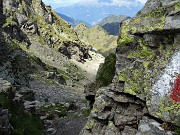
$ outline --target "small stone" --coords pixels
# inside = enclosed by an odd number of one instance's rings
[[[57,105],[54,103],[50,104],[54,107]]]
[[[69,103],[65,103],[64,106],[68,108],[70,107],[70,104]]]
[[[47,116],[41,116],[40,119],[43,120],[47,119]]]
[[[12,88],[12,87],[11,83],[7,81],[2,79],[1,77],[0,79],[0,94],[2,92],[6,92]]]
[[[51,134],[55,134],[56,132],[57,131],[53,128],[49,128],[48,127],[47,132]]]

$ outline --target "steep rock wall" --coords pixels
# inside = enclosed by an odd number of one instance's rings
[[[110,134],[115,135],[133,135],[154,134],[152,135],[160,134],[164,135],[171,134],[176,134],[167,130],[171,130],[176,131],[172,125],[179,126],[180,112],[179,95],[179,78],[178,76],[180,72],[179,64],[180,40],[179,26],[180,22],[180,1],[178,0],[171,1],[165,0],[149,0],[144,7],[134,18],[124,21],[121,28],[121,33],[118,42],[119,45],[116,50],[116,76],[113,83],[107,87],[99,89],[96,94],[95,102],[89,119],[81,135],[106,135]]]

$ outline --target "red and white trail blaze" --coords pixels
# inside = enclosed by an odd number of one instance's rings
[[[163,72],[162,76],[160,78],[157,82],[153,87],[151,91],[154,93],[158,94],[159,96],[163,97],[168,94],[169,94],[172,100],[176,103],[180,102],[180,51],[178,52],[173,56],[171,61],[167,66]]]
[[[180,102],[180,75],[178,75],[177,79],[175,81],[174,85],[172,89],[172,92],[170,96],[173,101],[176,102]]]

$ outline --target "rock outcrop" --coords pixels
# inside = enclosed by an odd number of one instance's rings
[[[180,124],[180,113],[179,86],[180,62],[179,64],[180,56],[180,1],[176,0],[172,1],[168,0],[148,0],[145,6],[134,18],[124,21],[121,27],[121,33],[119,37],[118,44],[116,51],[116,75],[112,84],[107,87],[101,88],[97,91],[92,111],[89,119],[81,134],[84,135],[109,135],[107,134],[116,135],[140,135],[149,134],[156,135],[158,134],[167,135],[179,133],[176,129]]]
[[[22,38],[21,34],[19,34],[18,29],[22,30],[22,32],[28,36],[30,34],[35,34],[43,40],[44,44],[46,44],[50,47],[58,49],[62,45],[63,41],[69,41],[77,43],[80,45],[82,45],[78,38],[76,34],[68,23],[64,21],[52,10],[50,6],[46,6],[41,0],[33,0],[27,1],[21,0],[23,1],[15,0],[17,1],[7,0],[8,1],[3,1],[3,13],[6,17],[6,22],[3,26],[9,33],[11,38],[15,33],[13,32],[16,32],[16,36],[18,34],[19,38]]]

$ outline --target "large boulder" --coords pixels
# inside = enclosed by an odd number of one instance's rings
[[[119,81],[123,83],[123,88],[121,91],[138,97],[146,102],[150,115],[154,116],[167,122],[171,122],[175,124],[178,124],[180,112],[180,98],[176,98],[174,101],[173,95],[174,91],[180,97],[179,89],[173,87],[179,87],[178,83],[179,83],[178,75],[180,74],[180,56],[180,43],[179,41],[180,35],[179,31],[180,27],[180,1],[157,1],[149,0],[144,7],[138,14],[135,18],[129,20],[124,22],[122,26],[120,38],[119,42],[119,46],[117,49],[117,54],[118,58],[117,63],[117,69],[119,77]],[[124,63],[125,60],[127,63]],[[131,59],[131,63],[129,62]]]
[[[89,119],[81,134],[84,135],[88,134],[89,135],[105,135],[107,128],[110,133],[108,126],[112,126],[111,133],[116,135],[146,135],[144,134],[153,135],[159,134],[166,135],[177,134],[170,131],[175,129],[170,125],[180,126],[180,88],[179,90],[180,82],[180,39],[179,25],[180,23],[180,1],[176,0],[172,1],[168,0],[148,0],[144,8],[133,18],[123,22],[121,28],[121,34],[119,35],[118,46],[116,50],[116,75],[114,78],[113,83],[107,87],[99,89],[96,94],[94,105]]]

